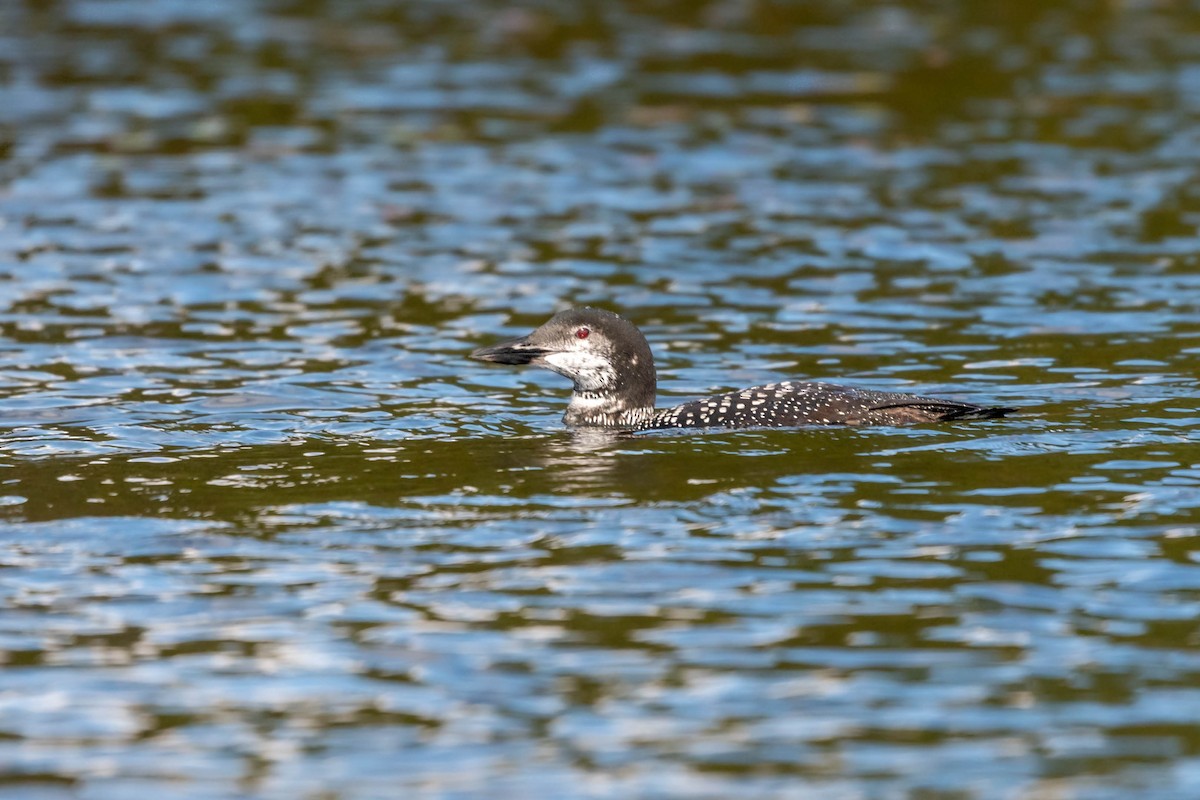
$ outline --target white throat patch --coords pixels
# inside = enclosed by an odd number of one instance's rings
[[[577,389],[585,391],[597,391],[612,383],[616,376],[612,364],[601,355],[585,351],[568,351],[551,353],[539,359],[547,368],[573,380]]]

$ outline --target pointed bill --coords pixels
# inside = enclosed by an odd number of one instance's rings
[[[521,365],[530,364],[534,359],[552,352],[546,349],[530,343],[526,336],[475,350],[470,356],[473,359],[511,365]]]

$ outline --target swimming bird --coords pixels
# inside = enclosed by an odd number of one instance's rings
[[[573,382],[573,392],[562,421],[571,427],[595,427],[638,431],[681,428],[709,428],[794,427],[814,425],[892,425],[1001,417],[1016,410],[1004,407],[989,407],[901,393],[875,391],[810,381],[784,381],[694,400],[665,409],[656,409],[656,372],[650,346],[638,327],[613,312],[584,306],[560,312],[526,336],[475,350],[472,359],[512,365],[535,365],[561,374]]]

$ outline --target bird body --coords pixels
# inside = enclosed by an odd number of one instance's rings
[[[527,336],[474,351],[471,358],[505,364],[531,364],[560,373],[573,381],[573,394],[563,419],[567,426],[641,430],[719,427],[723,428],[792,427],[815,425],[890,425],[1001,417],[1015,409],[982,406],[908,394],[867,390],[809,381],[785,381],[703,398],[665,409],[655,409],[656,377],[652,353],[643,334],[632,323],[609,311],[584,307],[561,312]]]

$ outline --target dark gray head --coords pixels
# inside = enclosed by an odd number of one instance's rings
[[[656,378],[652,355],[645,337],[633,324],[609,311],[585,307],[560,312],[527,336],[477,350],[471,354],[472,358],[506,364],[530,364],[554,371],[572,380],[574,392],[564,420],[569,424],[618,427],[633,426],[652,415],[655,401]]]

